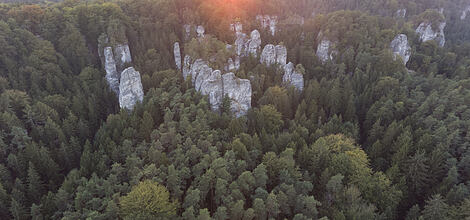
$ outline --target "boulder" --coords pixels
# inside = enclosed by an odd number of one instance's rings
[[[293,63],[291,62],[287,63],[289,64],[284,65],[284,70],[283,81],[285,84],[293,86],[300,91],[302,91],[304,86],[304,79],[302,74],[296,71],[296,70]]]
[[[179,71],[180,69],[181,71],[182,67],[181,52],[180,47],[178,42],[175,42],[174,47],[174,57],[176,66]]]
[[[134,67],[130,67],[125,69],[121,74],[119,89],[120,90],[119,97],[119,103],[121,108],[125,108],[131,110],[132,110],[137,102],[142,102],[144,96],[140,73],[133,68]]]
[[[324,63],[330,60],[332,60],[333,57],[332,56],[331,48],[332,42],[328,40],[324,39],[323,38],[317,48],[316,54],[322,63]]]
[[[105,77],[111,90],[117,95],[119,95],[119,84],[120,76],[117,71],[116,69],[116,65],[113,54],[112,47],[106,47],[103,52],[104,56],[104,65],[106,73]]]
[[[126,64],[131,64],[132,62],[132,60],[130,50],[128,44],[119,44],[114,47],[114,54],[116,63],[116,67],[118,72],[122,71],[126,66]]]
[[[444,29],[446,25],[446,22],[440,22],[438,26],[438,30],[433,30],[431,22],[424,22],[420,24],[416,30],[416,31],[419,35],[422,42],[430,41],[431,40],[435,40],[441,48],[445,45],[445,38]]]
[[[410,58],[411,54],[411,48],[408,42],[408,40],[407,36],[403,34],[400,34],[396,36],[391,43],[390,47],[395,56],[395,57],[400,56],[404,63],[404,65],[406,65]]]
[[[251,102],[252,90],[250,81],[247,79],[240,79],[235,76],[235,74],[230,72],[222,75],[223,81],[223,97],[228,96],[231,102],[231,111],[236,115],[234,116],[239,117],[246,114],[251,107]]]

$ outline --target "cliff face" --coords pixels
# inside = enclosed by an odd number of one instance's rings
[[[467,15],[470,11],[470,5],[466,7],[462,12],[460,19],[462,20],[466,19]]]
[[[431,22],[424,22],[420,24],[416,30],[416,31],[419,35],[422,42],[430,41],[431,40],[435,40],[438,44],[439,46],[443,47],[445,44],[445,38],[444,29],[446,25],[446,22],[443,22],[439,23],[437,31],[433,30]]]
[[[267,44],[264,48],[261,55],[260,60],[260,62],[265,64],[269,66],[273,64],[278,64],[282,66],[286,64],[287,60],[287,49],[285,46],[281,45],[277,45],[275,46],[271,44]]]
[[[116,64],[114,58],[113,52],[112,51],[112,47],[107,47],[105,48],[104,49],[104,65],[106,73],[106,76],[105,76],[110,88],[114,92],[119,96],[119,87],[120,73],[119,75],[116,69]]]
[[[116,67],[118,71],[119,72],[123,70],[125,68],[126,64],[131,64],[132,62],[132,60],[130,50],[128,44],[119,44],[114,47],[114,54],[116,63]]]
[[[408,40],[407,36],[403,34],[398,34],[391,43],[390,47],[392,51],[395,55],[395,57],[400,56],[404,63],[404,65],[406,65],[410,58],[411,54],[411,48],[408,42]]]
[[[120,107],[132,110],[137,102],[142,102],[144,96],[140,73],[133,68],[134,67],[130,67],[125,69],[121,74],[119,89],[120,91],[119,95],[119,99]]]
[[[251,104],[252,90],[250,81],[247,79],[241,79],[237,78],[232,72],[222,75],[223,81],[223,92],[224,96],[228,96],[231,101],[231,110],[235,115],[235,116],[239,117],[246,114],[249,109],[251,108]]]
[[[263,15],[258,15],[257,14],[256,19],[260,24],[263,29],[268,29],[269,27],[269,30],[273,36],[275,35],[277,28],[278,18],[277,16]]]

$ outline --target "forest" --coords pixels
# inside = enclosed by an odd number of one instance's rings
[[[0,219],[157,219],[238,220],[294,219],[347,220],[351,219],[444,220],[470,220],[470,17],[460,16],[466,10],[470,14],[470,3],[463,0],[100,0],[23,1],[0,0],[0,62]],[[174,43],[179,42],[185,54],[212,61],[211,67],[221,69],[232,52],[225,45],[234,43],[236,37],[229,27],[236,22],[243,23],[243,31],[259,30],[262,39],[261,48],[268,44],[283,45],[287,48],[287,60],[295,64],[304,80],[303,91],[284,84],[278,67],[264,65],[254,56],[242,57],[235,76],[251,81],[251,109],[241,117],[234,116],[226,97],[217,112],[211,109],[210,99],[194,88],[190,80],[184,78],[174,59]],[[103,33],[110,38],[107,44],[128,43],[131,52],[133,67],[139,71],[145,96],[132,110],[121,108],[118,98],[107,83],[100,52],[105,41]],[[434,40],[423,42],[416,30],[424,20],[434,24],[445,22],[445,47]],[[407,34],[411,55],[405,64],[390,51],[390,43],[397,34]],[[316,55],[320,35],[333,41],[335,52],[329,61],[323,62]],[[256,15],[274,15],[278,17],[277,29],[274,35],[257,21]],[[188,40],[183,26],[187,24],[205,27],[204,41],[198,40],[193,32]],[[396,16],[399,9],[406,9],[406,16]]]

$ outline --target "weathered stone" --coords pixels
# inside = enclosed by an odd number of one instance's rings
[[[227,64],[225,70],[226,71],[231,71],[235,70],[235,64],[232,58],[229,58],[227,62]]]
[[[186,81],[187,76],[190,74],[191,62],[190,64],[191,60],[191,57],[188,55],[186,55],[184,59],[183,68],[183,76]]]
[[[201,59],[197,59],[191,66],[189,73],[189,74],[191,77],[191,81],[197,91],[199,91],[200,86],[202,78],[199,79],[199,82],[197,82],[198,78],[199,75],[202,74],[210,73],[212,72],[212,68],[209,67],[206,61],[204,61]]]
[[[277,16],[262,15],[258,15],[257,14],[256,19],[260,24],[263,29],[265,29],[269,28],[270,32],[274,37],[277,27],[278,20]]]
[[[238,55],[235,59],[234,64],[235,71],[236,70],[240,69],[240,57]]]
[[[209,102],[213,111],[217,111],[220,107],[221,106],[224,95],[223,94],[223,82],[220,70],[215,70],[210,73],[206,72],[207,73],[202,73],[205,75],[199,75],[198,78],[204,78],[204,80],[202,81],[198,91],[200,91],[202,95],[207,95],[209,99]]]
[[[287,61],[287,49],[285,46],[281,45],[278,45],[275,47],[276,51],[276,63],[282,65],[286,65]]]
[[[261,41],[260,34],[258,31],[259,30],[253,30],[250,35],[250,39],[248,45],[247,51],[247,55],[252,55],[256,57],[259,49],[260,49],[261,45]]]
[[[276,53],[275,46],[271,44],[266,44],[264,48],[261,55],[260,62],[265,64],[269,66],[275,63],[276,61]]]
[[[439,46],[443,47],[445,44],[445,40],[444,29],[446,25],[446,22],[443,22],[439,23],[437,31],[434,31],[430,22],[424,22],[420,24],[416,30],[416,31],[419,35],[422,42],[430,41],[431,40],[435,40],[438,44]]]
[[[230,24],[230,29],[236,33],[236,34],[241,33],[242,33],[243,29],[243,26],[241,22],[237,22],[233,24]]]
[[[222,74],[223,82],[223,92],[224,96],[228,96],[231,101],[231,109],[235,116],[239,117],[246,114],[251,107],[251,102],[252,90],[250,81],[247,79],[240,79],[235,76],[234,73],[228,73],[223,75]]]
[[[119,44],[114,47],[114,54],[116,63],[116,67],[118,72],[123,70],[126,66],[126,64],[128,64],[132,63],[132,60],[130,50],[128,44]]]
[[[400,18],[404,18],[406,17],[407,9],[405,8],[401,9],[400,9],[396,11],[396,17]]]
[[[304,79],[302,74],[297,72],[292,62],[287,63],[289,64],[284,65],[284,69],[283,82],[288,85],[294,86],[297,89],[301,91],[303,90],[304,84]]]
[[[237,33],[236,35],[236,39],[234,44],[235,44],[235,51],[238,56],[240,56],[244,55],[245,51],[245,45],[247,41],[247,37],[246,34],[242,33]]]
[[[185,33],[184,37],[185,41],[190,39],[191,35],[191,25],[187,24],[185,24],[184,26],[183,24],[184,33]]]
[[[126,69],[121,73],[119,89],[120,91],[119,95],[119,99],[120,107],[132,110],[137,102],[142,102],[144,96],[140,73],[133,68],[134,67],[130,67]]]
[[[116,69],[116,65],[111,47],[108,47],[104,48],[104,59],[105,57],[104,65],[106,73],[106,79],[111,90],[117,94],[115,95],[119,95],[119,83],[120,77]]]
[[[203,37],[204,37],[205,30],[203,26],[199,25],[196,30],[197,36],[198,38]]]
[[[180,47],[178,42],[175,42],[174,47],[174,57],[176,66],[178,70],[181,70],[182,66],[181,54]]]
[[[400,56],[404,63],[404,65],[406,65],[410,58],[411,54],[411,48],[408,42],[408,40],[407,36],[403,34],[398,34],[391,43],[390,47],[395,56]]]
[[[470,5],[466,7],[462,12],[460,19],[462,20],[466,19],[467,15],[468,12],[469,14],[470,10]]]
[[[332,56],[331,48],[330,48],[332,44],[331,41],[324,39],[320,42],[320,43],[317,48],[316,54],[317,56],[323,64],[329,60],[332,60],[333,57]]]

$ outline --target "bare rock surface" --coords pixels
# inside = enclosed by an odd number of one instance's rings
[[[291,62],[287,63],[289,64],[284,65],[284,70],[283,81],[285,84],[293,86],[300,91],[302,91],[304,87],[304,78],[302,74],[296,71],[296,70],[293,63]]]
[[[176,66],[178,70],[181,70],[182,68],[182,62],[180,46],[178,42],[175,42],[174,47],[174,57]]]
[[[142,102],[144,94],[141,79],[140,73],[133,68],[134,67],[130,67],[126,69],[121,73],[119,89],[120,90],[119,97],[119,103],[121,108],[125,108],[131,110],[132,110],[137,102]]]
[[[223,95],[228,97],[231,101],[231,111],[236,115],[234,116],[239,117],[246,114],[249,109],[251,108],[251,104],[252,90],[250,81],[247,79],[240,79],[235,76],[235,74],[230,72],[226,74],[222,75],[223,81]]]
[[[446,22],[440,22],[438,26],[438,30],[433,30],[432,25],[430,22],[424,22],[420,24],[416,30],[416,31],[419,35],[422,42],[430,41],[431,40],[435,40],[441,48],[442,47],[444,46],[446,41],[445,38],[444,29],[446,25]]]
[[[106,75],[105,77],[111,90],[117,94],[115,95],[119,95],[119,84],[120,76],[116,69],[116,65],[113,54],[112,47],[106,47],[103,52],[104,56],[105,63],[104,68],[105,66]]]
[[[114,47],[114,54],[116,63],[116,67],[118,71],[118,72],[123,70],[124,69],[126,64],[131,64],[132,62],[132,60],[130,50],[128,44],[119,44]]]
[[[408,40],[407,36],[403,34],[400,34],[396,36],[391,43],[390,47],[392,51],[395,55],[395,57],[400,56],[404,63],[404,65],[406,65],[410,58],[411,54],[411,48],[408,42]]]

